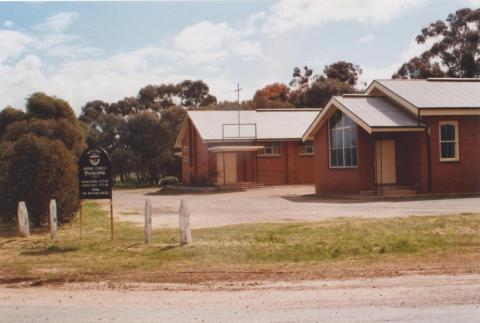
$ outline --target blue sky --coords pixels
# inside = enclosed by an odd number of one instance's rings
[[[460,8],[480,6],[480,0],[282,0],[278,1],[196,2],[136,2],[0,3],[0,107],[10,105],[23,108],[26,96],[38,90],[68,100],[77,112],[88,100],[99,99],[111,102],[126,96],[134,96],[143,85],[182,81],[184,79],[204,79],[210,86],[211,92],[220,99],[235,100],[235,84],[239,81],[243,89],[242,99],[249,99],[258,88],[275,81],[288,83],[294,66],[309,65],[319,74],[325,65],[340,60],[350,61],[363,67],[362,81],[369,82],[375,78],[389,78],[401,63],[425,50],[413,40],[423,26],[438,19],[445,19],[448,14]]]

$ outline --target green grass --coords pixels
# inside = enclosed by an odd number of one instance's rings
[[[340,219],[309,223],[247,224],[208,229],[193,230],[193,244],[179,247],[179,231],[172,229],[154,230],[153,243],[148,245],[143,242],[143,228],[124,222],[117,222],[115,227],[116,241],[110,241],[110,227],[108,215],[94,203],[85,203],[84,208],[85,219],[84,240],[79,240],[79,224],[75,222],[61,227],[57,241],[51,241],[47,232],[36,232],[28,239],[14,237],[15,229],[12,225],[0,224],[0,277],[86,280],[121,279],[137,281],[161,279],[162,275],[175,275],[177,271],[248,270],[252,271],[281,266],[293,266],[299,270],[323,263],[343,263],[350,260],[387,259],[415,254],[420,259],[426,255],[444,252],[459,252],[480,247],[480,216],[475,214],[444,216],[414,217],[383,219]]]

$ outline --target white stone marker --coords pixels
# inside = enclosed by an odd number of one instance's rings
[[[145,205],[145,243],[150,243],[152,239],[152,206],[149,199],[147,199]]]
[[[188,244],[192,242],[191,230],[190,221],[190,211],[185,200],[183,198],[180,205],[179,213],[179,217],[180,237],[180,245],[184,245]]]
[[[20,201],[18,205],[17,214],[17,220],[18,232],[21,237],[29,237],[30,235],[30,229],[29,224],[28,211],[26,205],[24,201]]]
[[[57,237],[57,226],[58,228],[57,221],[57,209],[56,200],[51,198],[49,206],[50,212],[50,229],[51,239],[56,239]]]

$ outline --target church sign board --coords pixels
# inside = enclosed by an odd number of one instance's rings
[[[85,150],[80,157],[78,165],[79,175],[79,185],[80,199],[112,199],[112,182],[111,163],[108,154],[101,148],[97,147],[93,147]]]

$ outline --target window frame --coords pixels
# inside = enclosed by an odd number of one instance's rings
[[[315,154],[314,143],[312,140],[310,140],[303,142],[299,142],[298,147],[297,145],[298,151],[298,155],[303,156],[312,156]],[[307,147],[311,147],[311,152],[307,152]],[[307,144],[308,142],[308,146]]]
[[[439,158],[440,162],[455,162],[460,160],[459,141],[458,121],[439,121],[438,131],[439,137]],[[454,142],[455,144],[455,157],[451,158],[443,158],[442,155],[442,143],[451,143]],[[447,140],[446,141],[442,141],[442,126],[444,126],[445,125],[450,125],[454,127],[454,129],[455,141],[451,141]]]
[[[282,147],[281,142],[275,141],[270,141],[266,143],[265,142],[264,146],[261,151],[263,151],[259,154],[257,155],[260,157],[280,157],[282,153]],[[278,153],[274,153],[274,145],[278,145]],[[266,153],[266,148],[270,148],[272,149],[272,153]],[[266,147],[267,145],[271,145],[271,147]]]
[[[327,127],[328,136],[327,141],[328,139],[328,149],[329,169],[354,169],[358,168],[358,126],[355,121],[342,111],[343,110],[338,109],[333,113],[330,116],[327,120],[328,128]],[[355,130],[355,160],[356,162],[354,166],[336,166],[332,165],[331,154],[332,149],[331,146],[331,126],[330,121],[331,119],[337,111],[340,111],[341,113],[352,121],[352,125],[350,127],[353,127]],[[342,139],[344,143],[344,132],[342,131]],[[342,127],[339,129],[345,129],[349,127]],[[344,155],[345,146],[342,149]],[[345,155],[343,157],[344,162],[345,164]],[[334,128],[337,129],[339,128]]]

